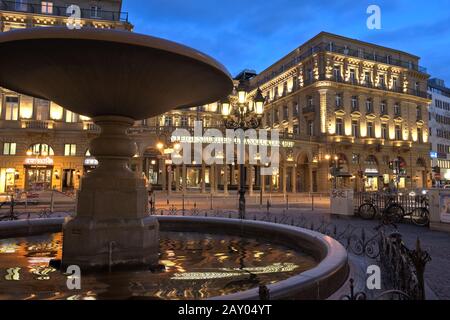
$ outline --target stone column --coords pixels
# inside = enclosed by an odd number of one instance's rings
[[[320,99],[320,132],[323,134],[328,132],[328,117],[327,111],[328,113],[327,106],[327,89],[321,89],[320,91],[319,89]]]
[[[285,196],[287,193],[287,168],[286,163],[282,168],[282,191]]]
[[[90,142],[90,150],[99,162],[98,168],[83,178],[81,190],[79,190],[77,201],[77,215],[65,221],[63,228],[63,266],[77,265],[84,269],[101,268],[117,265],[135,265],[148,266],[157,263],[159,243],[158,234],[158,221],[153,217],[148,217],[148,196],[143,177],[137,177],[129,168],[127,164],[136,153],[136,146],[127,134],[127,129],[134,125],[134,120],[126,117],[116,116],[101,116],[93,119],[95,123],[102,128],[100,135]]]

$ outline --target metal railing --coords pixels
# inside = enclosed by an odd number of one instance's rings
[[[375,206],[379,208],[384,208],[388,202],[393,200],[392,199],[404,209],[405,213],[410,213],[416,209],[423,207],[424,199],[424,195],[420,194],[411,195],[407,192],[394,194],[382,192],[355,192],[354,197],[354,205],[355,213],[357,212],[360,206],[366,203],[371,203]]]
[[[67,17],[67,6],[46,6],[40,3],[35,3],[12,1],[0,1],[0,10],[7,11],[24,13],[28,13],[51,16],[56,16]],[[128,22],[128,12],[113,11],[101,10],[97,10],[81,8],[81,18],[87,19],[104,20],[124,22]]]

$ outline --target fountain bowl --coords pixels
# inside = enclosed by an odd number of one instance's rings
[[[0,49],[2,56],[0,63],[0,85],[8,89],[27,95],[52,101],[76,113],[91,117],[107,115],[112,116],[123,116],[137,120],[152,117],[176,108],[198,106],[220,100],[232,91],[233,82],[226,68],[212,58],[194,49],[164,39],[123,31],[83,28],[79,30],[70,30],[64,27],[52,27],[50,28],[31,28],[0,33]]]
[[[315,258],[318,263],[315,267],[280,281],[267,286],[271,299],[319,300],[328,298],[343,286],[347,280],[349,271],[347,251],[340,243],[328,236],[310,230],[284,225],[257,221],[241,220],[225,218],[217,218],[177,216],[157,216],[161,232],[205,233],[229,236],[235,235],[247,239],[257,239],[303,252]],[[0,222],[0,239],[7,238],[13,238],[60,232],[62,230],[63,218],[57,218],[46,220],[36,220],[12,222]],[[209,298],[215,300],[256,300],[260,299],[258,287],[229,294]]]

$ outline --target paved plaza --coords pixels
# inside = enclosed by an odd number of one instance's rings
[[[380,225],[378,221],[369,221],[354,217],[343,217],[330,214],[329,199],[325,194],[308,194],[283,196],[279,194],[265,194],[261,203],[259,195],[248,196],[247,205],[247,219],[265,220],[269,217],[273,222],[275,218],[281,223],[291,223],[306,219],[309,225],[315,225],[316,227],[325,222],[334,225],[339,230],[343,230],[350,225],[355,228],[364,230],[369,236],[375,233],[374,228]],[[425,275],[427,287],[427,298],[450,299],[450,278],[447,274],[450,264],[450,234],[434,231],[407,223],[402,223],[397,226],[408,248],[414,249],[418,238],[420,239],[422,248],[431,255],[432,261],[427,264]],[[195,208],[199,210],[218,210],[224,212],[237,212],[238,205],[237,196],[231,192],[227,196],[219,194],[191,194],[187,196],[180,194],[173,194],[169,196],[165,193],[156,192],[156,214],[166,213],[173,209],[173,214],[180,214],[183,206],[183,198],[187,216]],[[46,192],[39,195],[39,204],[29,205],[26,209],[23,204],[16,205],[15,212],[23,219],[32,218],[63,217],[74,213],[75,205],[74,198],[60,193],[53,193],[54,213],[50,212],[52,192]],[[352,264],[353,274],[357,278],[356,289],[364,290],[365,266],[374,263],[371,259],[356,256],[350,253]],[[1,215],[7,214],[10,207],[6,204],[0,211]]]

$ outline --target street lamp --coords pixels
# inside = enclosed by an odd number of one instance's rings
[[[237,88],[237,103],[232,104],[228,98],[221,101],[222,116],[224,117],[224,125],[226,129],[239,130],[257,129],[260,125],[262,116],[264,109],[264,104],[265,100],[259,87],[253,100],[254,101],[248,101],[247,96],[247,82],[241,81]],[[246,203],[245,195],[246,191],[245,184],[245,163],[240,163],[240,177],[239,200],[239,219],[245,219]],[[241,141],[241,145],[243,145],[245,141]]]

